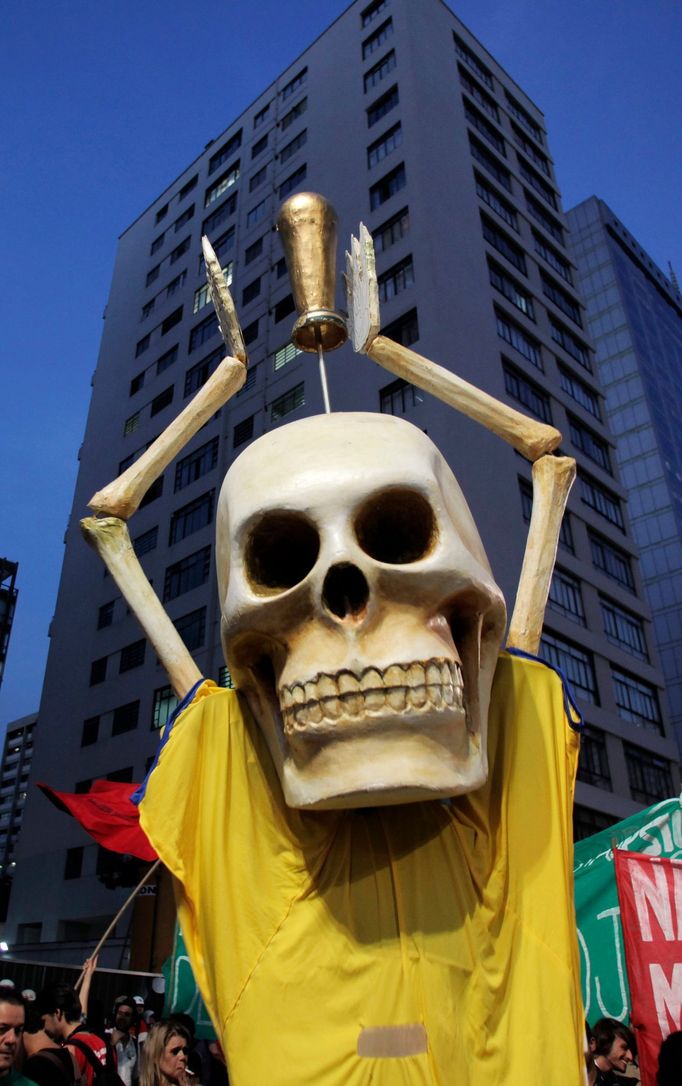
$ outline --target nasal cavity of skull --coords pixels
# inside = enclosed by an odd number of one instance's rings
[[[369,597],[369,587],[363,573],[355,566],[348,563],[339,563],[330,568],[325,578],[322,593],[322,601],[327,610],[337,618],[356,621],[362,618],[365,614]]]
[[[309,520],[300,514],[284,511],[273,511],[263,516],[251,529],[245,551],[246,574],[253,589],[261,594],[273,594],[287,590],[299,584],[313,568],[317,560],[320,543],[318,532]]]
[[[397,565],[413,563],[425,557],[432,549],[437,537],[436,519],[432,508],[427,499],[420,492],[407,488],[392,488],[374,495],[364,503],[355,516],[354,526],[358,543],[366,554],[377,561],[388,564]]]

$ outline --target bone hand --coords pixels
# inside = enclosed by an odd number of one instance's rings
[[[101,557],[155,650],[165,669],[176,695],[181,699],[202,676],[145,575],[131,544],[126,523],[121,519],[113,517],[102,518],[88,517],[81,521],[81,530],[86,540]]]
[[[235,358],[224,358],[206,383],[180,414],[169,425],[144,454],[116,479],[94,495],[88,504],[93,511],[127,519],[135,512],[149,487],[185,445],[223,404],[242,387],[246,376],[246,368],[243,363]]]
[[[561,433],[555,428],[531,419],[462,379],[450,371],[386,337],[379,335],[372,342],[367,352],[368,356],[394,374],[430,393],[488,429],[509,443],[526,458],[533,461],[555,449],[561,441]]]
[[[208,284],[210,293],[228,355],[246,364],[247,356],[243,336],[233,301],[222,268],[208,239],[204,234],[201,240]]]
[[[575,459],[568,457],[544,456],[533,464],[533,500],[531,520],[521,574],[507,641],[509,647],[518,648],[535,655],[539,649],[546,604],[555,562],[561,524],[570,490],[576,474]]]
[[[351,235],[351,251],[345,253],[346,265],[345,277],[349,331],[355,352],[366,353],[379,331],[380,324],[378,288],[376,273],[375,257],[372,238],[364,225],[360,222],[358,239]]]

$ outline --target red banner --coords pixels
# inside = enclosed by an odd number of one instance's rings
[[[614,853],[615,870],[624,939],[626,963],[632,1002],[632,1024],[637,1037],[642,1086],[656,1086],[659,1049],[662,1041],[670,1032],[682,1029],[682,860],[672,860],[616,849]]]

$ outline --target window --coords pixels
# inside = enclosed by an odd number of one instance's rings
[[[403,415],[409,413],[412,408],[423,401],[423,393],[417,388],[400,378],[381,388],[379,394],[381,412],[396,415]]]
[[[509,396],[521,404],[542,421],[548,424],[552,425],[552,418],[550,396],[504,360],[503,362],[505,388]]]
[[[234,689],[234,683],[228,667],[223,665],[219,668],[218,675],[217,685],[222,688],[230,689]]]
[[[612,602],[600,597],[600,603],[605,634],[609,641],[642,660],[648,660],[648,656],[643,623],[641,619]]]
[[[139,508],[141,509],[147,506],[160,497],[163,493],[164,477],[162,474],[150,485],[140,502]]]
[[[572,415],[568,414],[570,437],[574,446],[605,471],[612,474],[608,445],[606,441],[596,435],[586,426]]]
[[[242,305],[245,306],[259,296],[261,291],[261,277],[259,276],[248,284],[242,291]]]
[[[585,728],[581,735],[579,761],[577,775],[578,780],[591,785],[609,790],[611,790],[612,786],[604,735],[600,730],[590,726]]]
[[[165,236],[165,231],[152,241],[150,248],[150,254],[152,255],[160,249],[163,244]]]
[[[116,736],[135,729],[137,727],[139,715],[139,700],[114,708],[112,724],[112,736]]]
[[[214,491],[209,491],[176,511],[171,518],[169,536],[169,545],[176,543],[208,525],[213,520]]]
[[[388,18],[368,37],[362,42],[362,59],[365,60],[375,52],[393,33],[393,28],[392,19]]]
[[[492,75],[488,68],[478,59],[466,43],[453,31],[454,46],[457,54],[474,73],[490,90],[494,90],[494,84]]]
[[[292,342],[287,342],[272,354],[273,364],[273,370],[276,371],[284,367],[289,362],[302,353],[300,349],[296,347]]]
[[[414,283],[414,276],[412,256],[410,255],[377,277],[379,298],[381,302],[386,302]]]
[[[584,609],[582,598],[580,580],[560,569],[555,567],[552,579],[548,599],[548,604],[551,609],[582,626],[586,625]]]
[[[150,342],[150,335],[148,332],[136,345],[135,357],[138,357],[148,349]]]
[[[97,629],[101,629],[112,625],[113,621],[115,602],[113,600],[100,606],[98,610]]]
[[[183,312],[183,308],[181,305],[167,317],[164,320],[161,325],[161,336],[165,335],[182,320]]]
[[[541,271],[541,277],[543,288],[543,293],[565,314],[579,326],[582,327],[582,322],[579,305],[559,285],[555,283]]]
[[[256,130],[264,124],[268,116],[270,107],[270,103],[268,103],[255,114],[253,120],[253,129]]]
[[[195,205],[193,204],[183,212],[174,223],[174,230],[176,233],[194,217]]]
[[[157,544],[158,532],[158,526],[154,526],[133,540],[133,548],[137,557],[139,558],[155,549]]]
[[[591,366],[588,348],[579,341],[565,328],[559,325],[550,319],[551,338],[557,343],[573,358],[586,369],[591,372]]]
[[[245,265],[251,263],[261,255],[263,250],[263,237],[261,237],[246,248],[244,256]]]
[[[234,246],[235,232],[234,225],[225,232],[212,244],[214,252],[221,265],[225,262],[225,258],[229,250]],[[199,261],[199,274],[205,274],[205,263],[202,255]]]
[[[475,173],[476,191],[479,197],[506,223],[518,232],[518,219],[515,211],[503,198],[498,195],[478,173]]]
[[[521,312],[531,320],[535,320],[535,316],[532,298],[529,294],[503,271],[500,267],[489,260],[489,277],[491,285],[496,289]]]
[[[252,208],[247,214],[246,222],[248,227],[255,225],[258,222],[266,215],[267,211],[267,198],[266,198]]]
[[[184,284],[187,276],[187,272],[184,268],[181,273],[168,283],[166,287],[166,299],[170,298],[176,294]]]
[[[120,674],[143,665],[145,656],[146,646],[146,639],[143,638],[123,648],[120,653],[119,672]]]
[[[147,319],[154,309],[156,300],[157,299],[153,298],[142,306],[142,310],[141,319],[143,320]]]
[[[515,141],[529,159],[542,170],[547,177],[551,176],[550,166],[547,158],[532,145],[526,138],[517,125],[512,122],[511,125],[514,135]]]
[[[477,140],[470,133],[469,138],[470,151],[472,156],[486,171],[491,176],[511,194],[512,188],[511,175],[507,169],[501,165],[495,157],[489,153],[487,149]]]
[[[97,685],[106,680],[107,657],[105,656],[96,660],[92,661],[90,668],[89,686]]]
[[[250,193],[256,190],[259,186],[265,182],[267,174],[267,166],[264,166],[254,174],[252,176],[249,181],[249,191]]]
[[[162,355],[158,358],[156,365],[156,372],[158,376],[171,366],[176,361],[178,352],[178,345],[176,344]]]
[[[284,86],[281,91],[281,96],[283,100],[285,100],[290,97],[303,86],[307,78],[307,67],[306,67]]]
[[[174,249],[171,252],[169,260],[171,265],[177,262],[184,254],[189,249],[191,241],[190,237],[188,236]]]
[[[543,367],[540,345],[537,341],[527,335],[517,324],[496,309],[496,322],[498,335],[514,348],[537,368],[542,371]]]
[[[214,468],[218,462],[219,439],[215,437],[178,461],[175,472],[174,492],[179,491],[197,480]]]
[[[178,202],[180,202],[186,198],[193,190],[196,186],[198,182],[198,174],[195,174],[180,190],[178,197]]]
[[[307,129],[303,129],[302,131],[283,147],[279,154],[281,164],[283,164],[297,152],[302,147],[307,143]]]
[[[383,252],[409,233],[409,210],[405,207],[372,232],[375,252]]]
[[[158,225],[168,213],[169,206],[168,202],[156,212],[155,220],[155,224]]]
[[[151,725],[152,729],[160,729],[166,725],[180,702],[169,684],[154,691],[152,710],[152,720]]]
[[[368,127],[372,127],[376,123],[396,106],[399,104],[399,93],[397,85],[395,85],[387,91],[367,109],[367,119]]]
[[[307,166],[304,162],[299,168],[280,184],[278,192],[280,201],[291,193],[302,183],[306,176],[307,172]]]
[[[378,17],[378,15],[386,9],[388,5],[388,0],[374,0],[361,14],[361,26],[363,29]]]
[[[307,97],[302,99],[285,114],[282,118],[280,124],[282,132],[286,130],[295,120],[306,112],[307,108]]]
[[[254,425],[254,420],[255,416],[251,415],[235,425],[233,433],[233,449],[237,448],[253,437]]]
[[[558,210],[558,201],[554,191],[546,181],[537,174],[535,170],[530,167],[517,152],[517,158],[520,174],[534,189],[554,210]]]
[[[173,402],[174,386],[171,385],[156,396],[151,402],[150,413],[150,417],[152,417],[159,413]]]
[[[288,294],[275,305],[274,312],[274,322],[278,323],[290,314],[295,311],[295,304],[292,294]]]
[[[174,623],[176,629],[189,651],[195,651],[203,646],[205,637],[206,609],[207,608],[203,607],[176,620]]]
[[[570,267],[566,260],[562,257],[533,230],[534,245],[535,250],[565,281],[572,285],[573,281]]]
[[[233,156],[236,151],[240,148],[242,140],[242,130],[240,129],[237,133],[230,138],[209,160],[208,174],[210,175]]]
[[[365,93],[379,84],[396,66],[396,58],[394,50],[391,50],[379,61],[374,66],[368,70],[364,76],[364,91]]]
[[[598,704],[597,686],[592,655],[566,639],[556,634],[545,631],[542,636],[540,655],[555,667],[559,668],[566,677],[572,689],[584,700]]]
[[[559,365],[561,387],[566,392],[581,406],[598,420],[602,421],[602,416],[599,395],[579,378],[563,367]]]
[[[405,346],[410,346],[419,339],[419,330],[417,309],[414,308],[381,329],[381,334]]]
[[[619,499],[613,494],[590,477],[579,471],[580,493],[583,502],[624,532],[624,521]]]
[[[259,330],[259,317],[242,329],[244,342],[247,347],[249,345],[258,338]]]
[[[399,121],[381,137],[372,143],[367,149],[367,163],[369,169],[378,164],[402,143],[402,129]]]
[[[193,589],[202,586],[209,579],[211,547],[207,546],[175,563],[167,568],[164,581],[163,602],[168,602]]]
[[[526,131],[541,145],[543,142],[542,130],[539,125],[533,120],[525,109],[505,90],[505,95],[509,111],[523,126]]]
[[[460,81],[467,94],[477,102],[478,104],[495,122],[500,123],[499,112],[497,106],[492,98],[481,89],[475,81],[471,79],[463,67],[460,65],[458,66]]]
[[[239,180],[240,174],[240,161],[237,159],[233,164],[218,177],[206,191],[205,195],[204,206],[208,207],[212,204]]]
[[[576,804],[573,808],[573,836],[575,842],[582,840],[612,826],[616,820],[614,816],[610,816],[598,811],[586,808]]]
[[[191,395],[204,385],[221,360],[224,354],[224,349],[221,347],[216,350],[186,371],[184,389],[184,397]]]
[[[467,122],[481,134],[502,157],[506,157],[506,149],[504,139],[492,124],[480,113],[465,101],[464,104],[464,111]]]
[[[81,746],[85,746],[92,745],[97,742],[99,730],[99,725],[100,719],[98,715],[87,719],[83,722],[81,738]]]
[[[258,365],[252,365],[248,368],[246,377],[241,389],[237,392],[237,398],[238,398],[245,394],[255,386],[258,369]]]
[[[84,846],[79,846],[66,849],[64,870],[63,879],[68,880],[79,878],[82,872],[82,866],[84,851]]]
[[[614,544],[596,533],[588,531],[593,565],[613,580],[630,591],[634,592],[635,588],[630,557]]]
[[[564,244],[564,230],[560,223],[552,216],[524,189],[525,201],[528,212],[538,221],[549,234],[562,244]]]
[[[190,353],[214,336],[219,330],[219,324],[216,314],[212,313],[190,331],[188,352]]]
[[[233,193],[218,206],[214,212],[205,219],[202,225],[202,234],[209,236],[229,217],[235,212],[237,205],[237,194]]]
[[[255,142],[252,147],[251,154],[251,159],[253,160],[267,148],[269,137],[269,132]]]
[[[401,163],[373,185],[371,187],[369,191],[370,201],[370,209],[375,210],[399,191],[406,185],[406,175],[404,163]]]
[[[623,743],[632,798],[645,805],[651,805],[660,800],[673,796],[673,788],[670,769],[670,763],[650,752],[629,744]]]
[[[272,401],[270,411],[271,417],[271,421],[277,421],[290,413],[305,403],[304,392],[304,383],[302,382],[292,389]]]
[[[206,305],[211,301],[210,288],[207,282],[195,290],[193,302],[193,313],[197,313]],[[221,269],[223,276],[228,287],[232,284],[233,278],[234,261],[228,261]]]
[[[158,278],[160,271],[161,264],[158,264],[147,273],[146,280],[146,286],[150,285]]]
[[[526,274],[526,266],[524,254],[520,248],[498,228],[482,215],[481,215],[483,238],[499,253],[524,275]]]
[[[638,726],[663,734],[662,721],[660,707],[656,689],[648,683],[612,665],[611,670],[618,715],[623,719],[630,721]]]

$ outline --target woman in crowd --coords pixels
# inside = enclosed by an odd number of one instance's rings
[[[189,1072],[187,1066],[191,1040],[188,1032],[183,1025],[170,1019],[156,1023],[151,1029],[142,1048],[141,1067],[139,1082],[140,1086],[188,1086],[196,1081],[195,1077]]]

